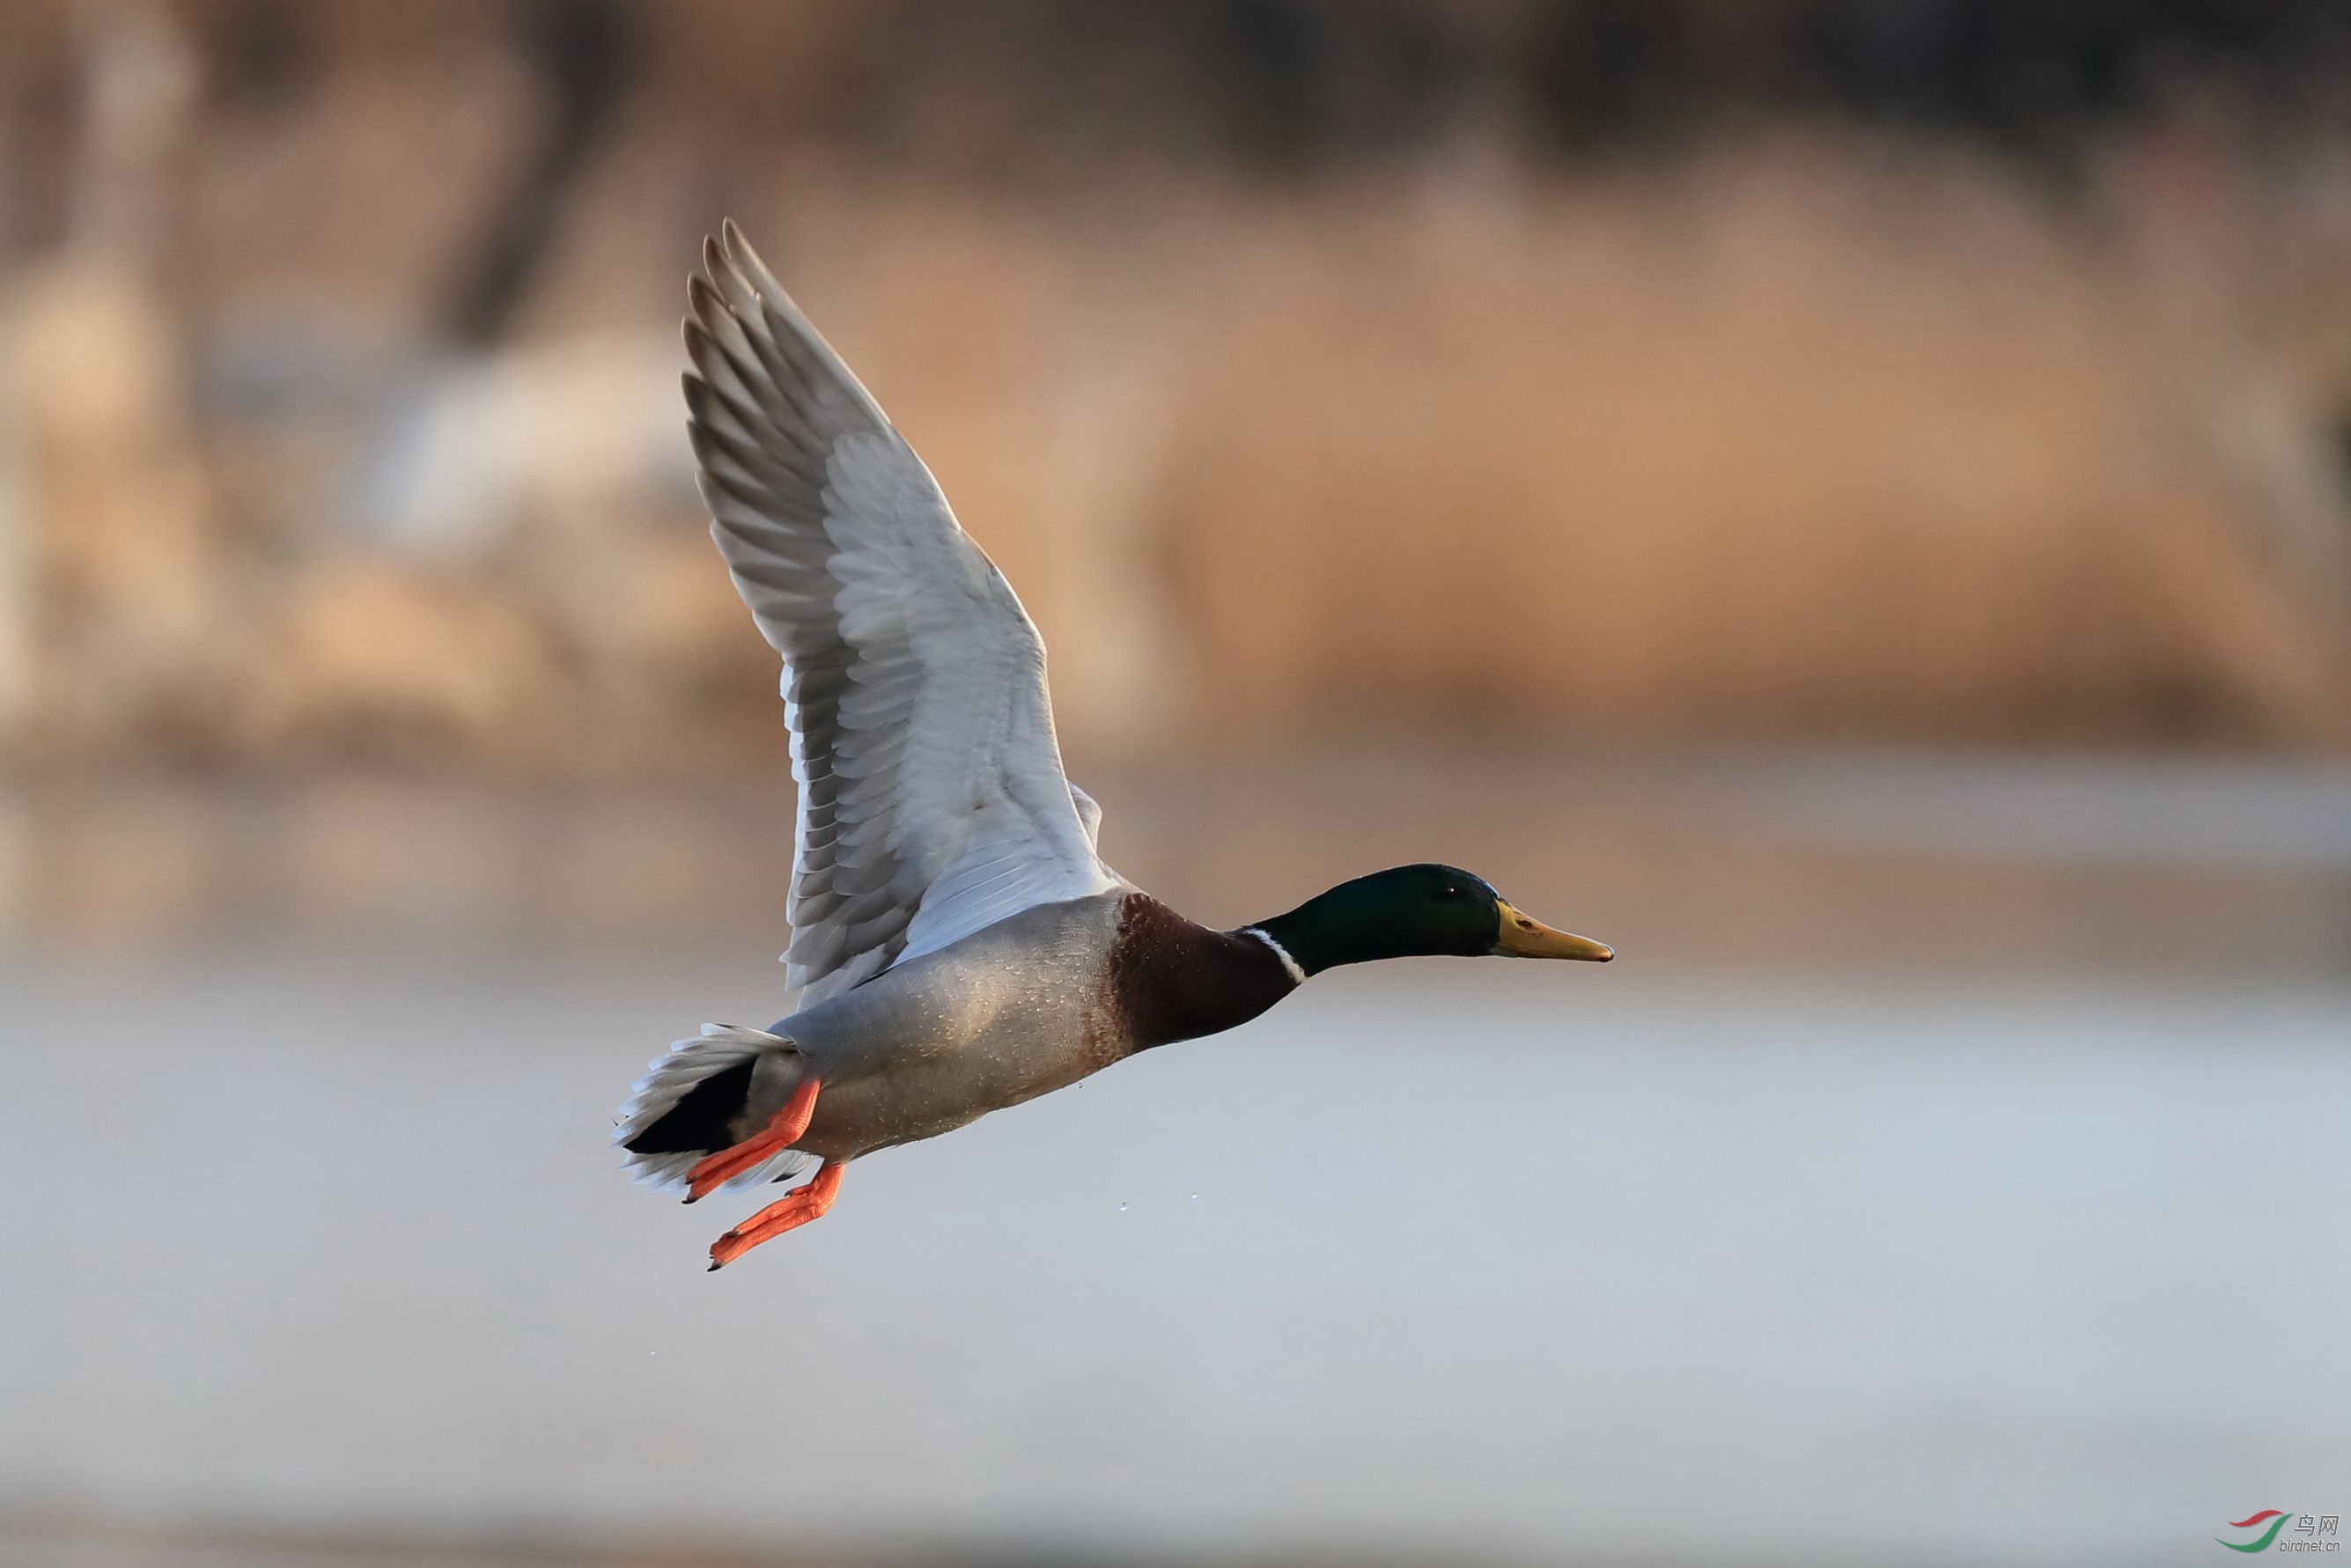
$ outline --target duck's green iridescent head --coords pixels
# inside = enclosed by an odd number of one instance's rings
[[[1307,975],[1339,965],[1414,956],[1500,956],[1608,961],[1614,954],[1607,946],[1548,927],[1516,910],[1480,877],[1457,868],[1433,862],[1394,868],[1343,883],[1287,914],[1257,923],[1250,928],[1266,936]]]

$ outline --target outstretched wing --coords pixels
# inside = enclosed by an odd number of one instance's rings
[[[691,283],[684,395],[715,539],[763,635],[784,656],[784,698],[799,798],[788,978],[813,1002],[1032,905],[1085,896],[1111,887],[1061,763],[1048,698],[1042,643],[1004,576],[961,529],[930,473],[729,223]]]

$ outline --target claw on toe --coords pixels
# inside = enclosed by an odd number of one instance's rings
[[[844,1166],[830,1162],[820,1166],[811,1182],[791,1190],[788,1195],[723,1235],[711,1246],[709,1271],[716,1271],[762,1243],[822,1217],[830,1209],[839,1189]]]

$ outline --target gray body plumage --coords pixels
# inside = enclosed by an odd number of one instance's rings
[[[1132,1048],[1119,1040],[1104,981],[1104,957],[1115,937],[1122,891],[1024,910],[938,952],[899,965],[872,980],[778,1021],[770,1032],[790,1042],[773,1071],[760,1073],[745,1120],[756,1127],[779,1110],[801,1071],[815,1070],[825,1086],[799,1149],[829,1160],[846,1161],[883,1147],[929,1137],[1069,1084],[1122,1058]]]

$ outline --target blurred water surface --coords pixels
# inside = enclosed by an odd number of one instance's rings
[[[2339,766],[1802,753],[1430,753],[1383,768],[1346,756],[1142,771],[1084,767],[1115,862],[1206,919],[1241,921],[1370,865],[1429,855],[1469,863],[1537,914],[1619,945],[1611,968],[1426,961],[1339,972],[1235,1035],[1160,1051],[956,1135],[860,1164],[828,1221],[709,1279],[701,1250],[747,1201],[677,1208],[624,1186],[603,1137],[611,1109],[644,1059],[701,1019],[776,1017],[787,825],[780,781],[444,784],[392,777],[34,779],[5,798],[10,941],[0,992],[14,1125],[0,1152],[0,1558],[78,1564],[871,1559],[2046,1563],[2203,1562],[2224,1521],[2269,1505],[2338,1511],[2351,1460],[2345,1108],[2351,1105],[2351,779]]]

